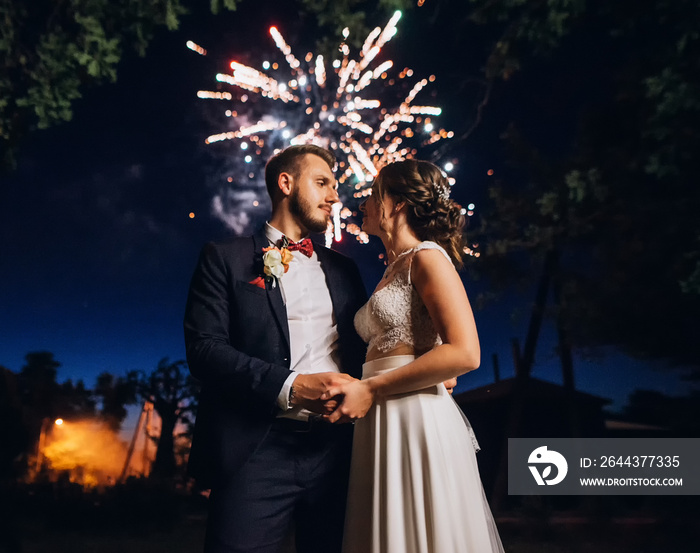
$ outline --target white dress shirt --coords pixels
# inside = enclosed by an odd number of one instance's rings
[[[288,318],[290,345],[290,368],[293,372],[285,382],[278,397],[278,404],[283,412],[281,416],[298,419],[308,419],[309,411],[297,407],[293,408],[288,403],[291,386],[298,374],[308,374],[326,372],[340,372],[338,353],[338,331],[328,286],[316,252],[310,258],[298,251],[293,251],[288,271],[277,281],[284,299]],[[278,245],[285,235],[267,223],[265,229],[265,234],[272,245]]]

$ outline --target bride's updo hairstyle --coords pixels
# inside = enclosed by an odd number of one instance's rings
[[[423,241],[434,241],[445,249],[457,269],[462,268],[462,258],[465,244],[463,235],[465,220],[461,206],[449,198],[450,185],[443,171],[430,162],[410,159],[392,163],[383,167],[375,180],[376,190],[382,198],[386,193],[398,202],[405,201],[408,207],[407,214],[408,223],[419,239]]]

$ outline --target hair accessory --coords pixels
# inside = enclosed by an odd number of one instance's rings
[[[436,182],[431,182],[432,186],[436,191],[438,193],[439,197],[446,201],[449,199],[451,190],[450,186],[446,184],[440,184]]]

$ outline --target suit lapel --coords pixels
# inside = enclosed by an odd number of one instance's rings
[[[274,316],[278,324],[281,329],[288,348],[290,346],[289,327],[286,309],[283,301],[280,287],[278,282],[273,288],[273,281],[265,278],[265,286],[269,303]],[[256,261],[255,266],[261,267],[261,275],[262,274],[262,249],[269,246],[269,241],[262,230],[253,236],[254,250],[256,256]],[[257,259],[259,256],[259,264]]]

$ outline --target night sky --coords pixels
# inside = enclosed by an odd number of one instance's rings
[[[314,43],[300,22],[285,14],[263,9],[270,4],[245,1],[239,12],[212,17],[206,14],[185,20],[179,32],[159,32],[144,58],[126,54],[119,69],[118,83],[89,88],[75,105],[73,121],[30,135],[20,151],[16,172],[0,176],[0,365],[19,372],[27,352],[47,350],[61,363],[58,381],[83,379],[89,388],[99,373],[154,369],[161,358],[184,359],[182,319],[189,280],[201,246],[209,240],[224,238],[232,233],[211,213],[212,181],[220,162],[206,151],[204,136],[221,131],[196,90],[212,88],[214,73],[226,70],[226,55],[258,48],[276,52],[266,32],[270,24],[277,24],[295,51],[302,55]],[[579,389],[613,399],[617,408],[634,388],[654,389],[681,395],[686,387],[673,372],[607,350],[594,359],[575,358],[576,382]],[[512,376],[511,337],[525,338],[529,296],[510,295],[476,313],[482,344],[482,369],[460,379],[460,390],[492,382],[491,354],[499,354],[502,378]],[[419,48],[420,13],[414,12],[402,20],[390,54],[399,65],[437,74],[436,101],[446,109],[439,122],[447,128],[464,129],[465,103],[456,96],[449,56],[440,56],[439,44]],[[500,154],[496,151],[498,114],[487,114],[478,133],[449,152],[459,161],[454,197],[462,203],[481,202],[488,185],[487,169],[499,172]],[[337,248],[358,260],[368,289],[372,288],[382,273],[379,240],[362,247],[347,237]],[[544,327],[533,376],[561,383],[551,324]],[[486,281],[471,282],[467,268],[464,278],[471,297],[488,290]],[[210,56],[202,58],[184,47],[188,38],[210,49]],[[467,55],[476,75],[482,59],[478,51]],[[510,317],[517,306],[521,316]]]

